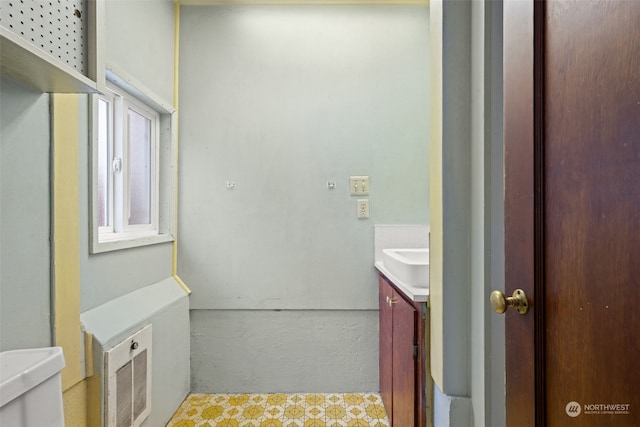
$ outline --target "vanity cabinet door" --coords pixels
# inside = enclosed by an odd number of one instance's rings
[[[379,332],[380,336],[379,341],[379,360],[380,392],[389,420],[393,420],[393,407],[392,403],[393,393],[392,394],[393,380],[392,372],[393,366],[393,310],[389,302],[393,297],[394,289],[380,276],[379,283]]]
[[[415,327],[416,309],[395,291],[392,302],[393,318],[393,367],[392,371],[393,383],[393,418],[392,425],[397,427],[406,426],[415,426],[416,396],[416,373],[415,369],[416,361],[414,352],[415,338]]]
[[[391,426],[400,427],[415,427],[416,405],[416,357],[414,348],[416,341],[416,327],[417,309],[401,295],[384,277],[380,276],[379,280],[380,334],[380,391]]]

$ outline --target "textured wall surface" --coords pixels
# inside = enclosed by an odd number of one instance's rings
[[[27,88],[9,79],[0,78],[0,309],[0,350],[49,346],[51,342],[50,307],[50,251],[49,247],[50,229],[49,165],[50,151],[49,96]]]
[[[378,391],[378,312],[373,310],[353,311],[295,311],[195,310],[191,312],[191,344],[191,379],[193,392],[325,392]]]

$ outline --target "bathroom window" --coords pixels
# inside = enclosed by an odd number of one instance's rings
[[[92,234],[93,240],[92,253],[163,242],[174,239],[162,227],[160,207],[161,192],[159,187],[162,173],[160,153],[162,149],[161,122],[172,124],[172,111],[159,111],[112,82],[108,82],[103,94],[94,95],[93,106],[92,199],[93,203]],[[170,138],[170,130],[164,139]],[[165,194],[166,199],[171,198]]]

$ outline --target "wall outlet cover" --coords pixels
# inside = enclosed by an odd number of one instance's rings
[[[368,219],[369,217],[369,200],[367,199],[358,199],[357,202],[357,218],[360,219]]]

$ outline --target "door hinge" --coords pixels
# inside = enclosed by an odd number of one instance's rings
[[[418,352],[419,348],[417,343],[414,343],[413,348],[413,358],[416,359],[418,358]]]

